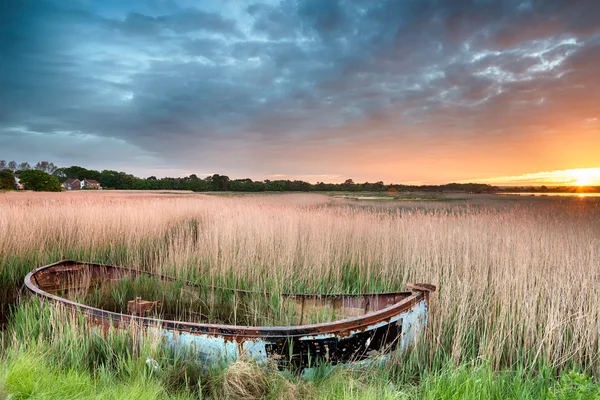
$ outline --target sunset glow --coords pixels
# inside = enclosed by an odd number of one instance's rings
[[[0,39],[3,51],[0,99],[0,160],[35,163],[44,159],[62,167],[79,166],[96,170],[117,170],[140,177],[173,177],[225,175],[233,179],[276,180],[341,183],[345,181],[433,185],[455,182],[487,182],[499,185],[600,185],[600,95],[600,24],[592,16],[600,14],[600,1],[499,1],[413,0],[380,2],[297,0],[215,1],[69,1],[50,0],[24,2],[22,7],[6,7]]]
[[[600,168],[579,168],[572,169],[523,174],[515,176],[507,176],[491,178],[475,179],[461,181],[462,183],[473,182],[485,183],[495,185],[537,186],[545,185],[548,186],[600,186]]]
[[[581,186],[600,185],[600,169],[577,169],[568,171],[570,175],[574,181],[574,185]]]

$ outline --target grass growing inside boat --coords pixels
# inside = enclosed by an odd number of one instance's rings
[[[203,284],[192,286],[180,281],[163,281],[155,277],[147,276],[132,277],[124,275],[123,279],[96,283],[89,288],[72,290],[57,294],[71,300],[97,308],[117,313],[129,314],[128,303],[138,298],[146,301],[155,302],[150,313],[145,316],[171,320],[199,323],[210,323],[234,325],[265,326],[289,326],[304,323],[317,323],[333,321],[337,317],[335,310],[324,307],[312,310],[302,319],[301,309],[293,298],[288,298],[280,293],[265,293],[235,290]]]

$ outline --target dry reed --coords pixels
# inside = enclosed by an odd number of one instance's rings
[[[0,193],[0,276],[21,276],[27,271],[14,272],[15,260],[48,261],[58,254],[152,270],[188,278],[196,277],[264,289],[267,284],[282,290],[297,288],[304,291],[373,290],[401,288],[408,280],[438,284],[439,290],[433,299],[430,333],[425,351],[432,360],[439,353],[457,362],[481,357],[498,367],[521,363],[529,367],[545,361],[557,366],[576,365],[597,371],[600,365],[600,205],[593,199],[543,199],[516,201],[501,200],[469,204],[409,204],[398,207],[356,207],[321,195],[303,194],[218,197],[208,195],[106,192],[102,193]]]

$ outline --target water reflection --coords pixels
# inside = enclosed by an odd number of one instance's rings
[[[529,192],[525,193],[496,193],[499,195],[527,196],[533,196],[538,197],[542,196],[561,197],[577,197],[581,198],[592,197],[600,197],[600,193],[532,193]]]

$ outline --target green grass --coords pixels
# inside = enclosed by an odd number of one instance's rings
[[[140,376],[127,381],[116,380],[109,370],[103,369],[98,370],[94,376],[88,372],[74,369],[62,369],[51,366],[41,354],[30,351],[11,355],[0,369],[2,389],[0,389],[0,397],[3,391],[5,395],[12,399],[18,400],[23,399],[130,399],[146,400],[171,398],[190,399],[194,397],[177,393],[169,393],[157,380]]]
[[[263,398],[268,399],[288,398],[330,400],[344,399],[377,400],[397,399],[500,400],[510,399],[529,400],[545,399],[586,400],[600,399],[600,389],[588,376],[574,372],[563,372],[557,380],[552,380],[546,376],[526,376],[520,371],[506,371],[494,372],[486,365],[472,366],[448,367],[434,374],[425,374],[419,383],[401,385],[386,379],[385,373],[355,373],[339,370],[317,382],[300,382],[296,379],[288,379],[272,371],[265,371],[252,364],[245,366],[248,371],[246,378],[253,381],[244,381],[235,366],[232,379],[227,370],[216,372],[212,377],[212,386],[200,391],[186,389],[185,385],[174,388],[152,374],[139,374],[128,379],[119,379],[108,369],[100,368],[93,374],[87,371],[52,366],[42,354],[31,350],[6,354],[0,365],[0,395],[12,399],[194,399],[202,398],[219,399]]]
[[[127,313],[127,303],[139,297],[145,301],[159,301],[148,316],[170,320],[178,320],[199,323],[215,323],[235,325],[264,326],[287,326],[300,324],[300,314],[296,308],[294,299],[282,299],[280,293],[248,292],[234,291],[229,289],[210,286],[210,282],[197,282],[199,286],[190,286],[181,281],[166,282],[150,276],[141,276],[133,279],[126,276],[117,282],[111,281],[97,283],[86,290],[80,289],[56,293],[60,296],[83,304],[117,313]],[[324,308],[322,312],[309,315],[307,322],[313,323],[330,321],[336,316]]]
[[[441,360],[438,369],[422,368],[419,361],[419,352],[391,358],[386,364],[355,369],[322,369],[308,381],[296,375],[279,373],[274,365],[259,366],[249,361],[244,361],[225,367],[202,371],[192,353],[175,352],[145,331],[111,330],[104,335],[89,326],[81,314],[54,306],[33,298],[15,308],[3,341],[4,352],[0,357],[0,394],[13,399],[120,399],[206,398],[211,399],[240,398],[374,399],[568,399],[577,400],[600,399],[600,386],[590,377],[574,370],[558,371],[545,364],[534,370],[518,367],[497,371],[482,360],[457,365]],[[157,370],[147,363],[148,358],[156,360]]]
[[[137,333],[113,330],[105,338],[88,328],[82,316],[72,317],[56,314],[55,308],[43,306],[36,298],[23,302],[13,310],[9,325],[3,336],[4,355],[0,359],[0,397],[3,393],[15,399],[74,398],[119,398],[125,393],[131,398],[208,398],[215,399],[224,398],[224,385],[227,368],[204,373],[189,354],[177,354],[156,343],[141,343],[136,338]],[[296,377],[287,378],[271,370],[263,372],[265,389],[259,396],[263,398],[295,398],[334,399],[513,399],[600,399],[600,387],[590,376],[570,370],[562,371],[550,368],[548,361],[541,359],[534,370],[523,367],[518,358],[512,369],[494,370],[489,364],[468,362],[454,365],[448,355],[439,351],[433,362],[427,355],[428,343],[409,356],[399,358],[380,369],[357,373],[337,371],[313,382],[305,382]],[[165,291],[142,279],[138,282],[123,280],[109,296],[96,297],[97,306],[120,311],[142,286],[176,308],[181,284],[177,283]],[[334,284],[324,277],[321,282],[322,291],[340,291],[381,290],[385,286],[375,277],[364,281],[359,267],[344,264],[344,279]],[[32,262],[44,263],[52,254],[33,254],[28,261],[3,259],[10,264],[14,275],[4,279],[11,285],[19,274],[14,272],[29,269]],[[473,331],[463,336],[461,345],[467,360],[476,360],[479,349],[477,326]],[[225,274],[212,281],[223,286],[238,287],[251,286],[238,277]],[[95,252],[95,259],[112,260],[126,256],[127,249],[114,247],[108,252]],[[145,364],[148,357],[158,360],[161,366],[160,373],[152,373]],[[449,340],[440,348],[451,348],[452,333],[448,332],[442,339]],[[264,287],[281,288],[276,282],[265,280]],[[84,258],[90,253],[73,251],[73,258]],[[315,291],[315,286],[300,286],[299,291]],[[223,295],[223,310],[232,303]],[[446,321],[446,327],[452,328],[452,321]],[[281,307],[273,301],[272,308]]]

